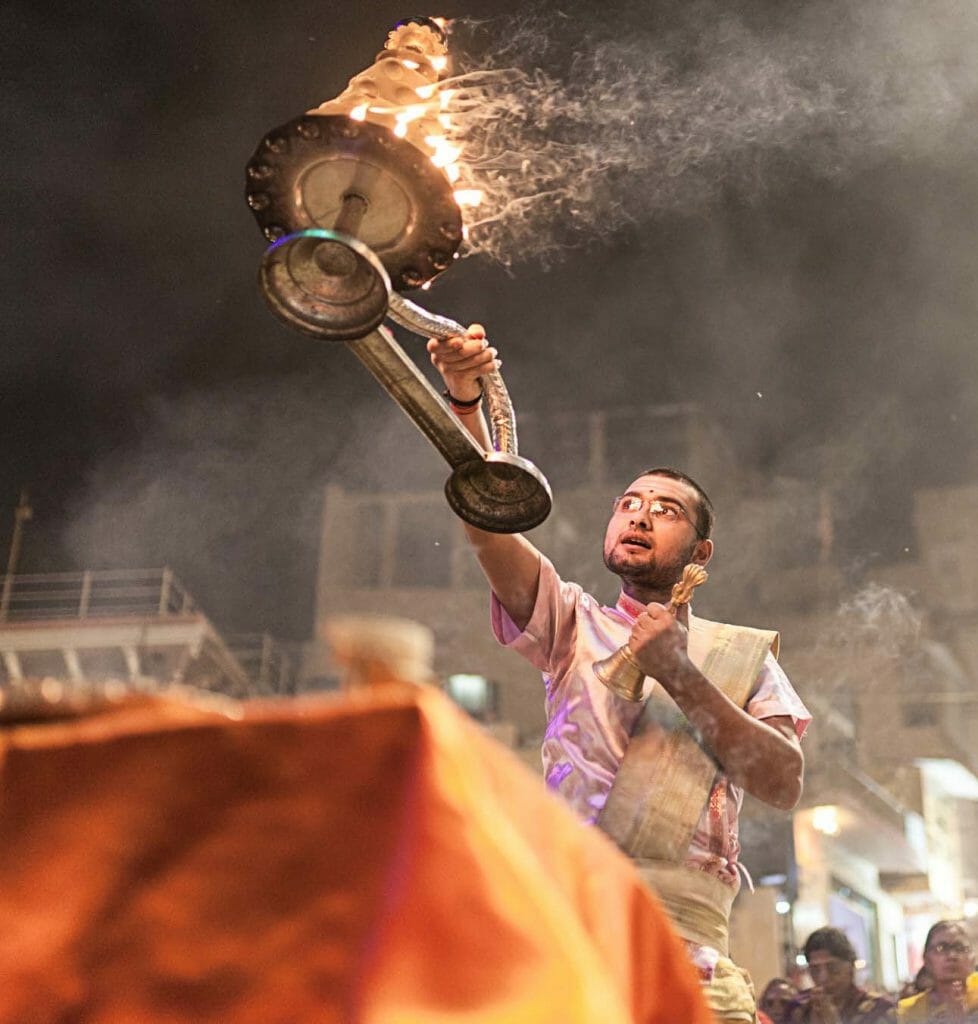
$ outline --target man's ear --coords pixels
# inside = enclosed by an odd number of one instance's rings
[[[708,564],[713,555],[714,549],[713,541],[709,539],[705,539],[698,542],[693,552],[692,561],[696,564],[704,566]]]

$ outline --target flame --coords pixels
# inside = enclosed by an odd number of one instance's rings
[[[474,207],[479,205],[482,201],[484,197],[483,191],[479,189],[458,189],[453,192],[454,198],[459,207],[463,207],[467,206]]]
[[[427,106],[420,104],[414,104],[406,107],[395,115],[397,121],[407,123],[418,119],[424,116],[427,112]]]
[[[437,39],[431,27],[405,23],[389,33],[381,58],[351,80],[346,91],[334,100],[324,102],[316,111],[324,114],[343,113],[355,121],[369,121],[390,131],[398,138],[405,139],[426,154],[433,165],[442,171],[450,185],[455,186],[462,178],[463,146],[453,131],[451,106],[458,89],[447,87],[449,63],[443,39]],[[462,186],[452,192],[462,213],[477,207],[484,197],[480,190]],[[448,18],[432,18],[444,31],[451,22]]]
[[[430,161],[437,167],[446,168],[450,165],[457,163],[462,151],[461,147],[452,144],[443,136],[428,136],[425,141],[435,149]]]

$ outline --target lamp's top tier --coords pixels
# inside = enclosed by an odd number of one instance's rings
[[[309,112],[322,115],[343,115],[389,129],[398,137],[404,138],[430,157],[435,157],[445,144],[432,141],[446,139],[447,117],[442,117],[442,102],[437,90],[437,83],[449,66],[444,34],[434,22],[407,21],[400,24],[389,33],[384,49],[377,56],[374,64],[352,78],[344,92]]]
[[[363,212],[355,230],[345,223],[339,229],[354,235],[377,254],[398,291],[421,286],[449,266],[463,238],[462,215],[452,193],[460,147],[451,141],[447,105],[449,94],[439,89],[439,79],[449,66],[444,34],[439,25],[427,19],[410,19],[393,29],[375,63],[354,77],[342,94],[265,135],[247,167],[247,199],[265,236],[272,242],[287,234],[311,228],[335,229],[348,196],[361,199]]]

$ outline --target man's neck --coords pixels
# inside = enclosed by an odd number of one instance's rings
[[[622,592],[633,600],[643,605],[654,603],[668,604],[671,598],[672,588],[671,586],[664,590],[645,586],[628,580],[622,580]]]

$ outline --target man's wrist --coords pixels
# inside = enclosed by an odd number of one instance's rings
[[[466,402],[478,399],[483,393],[483,389],[478,379],[464,378],[454,378],[446,376],[443,379],[447,392],[455,399],[462,402]]]

